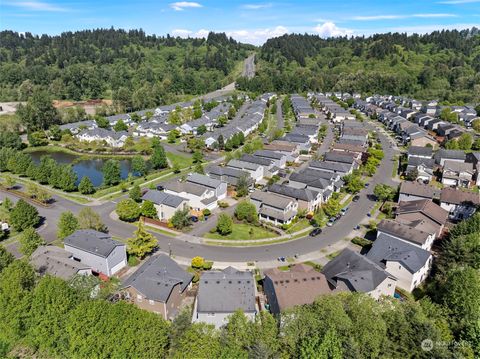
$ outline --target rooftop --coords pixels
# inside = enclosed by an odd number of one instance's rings
[[[430,235],[429,233],[420,230],[410,226],[393,220],[383,219],[377,225],[377,230],[405,240],[422,246],[426,243]]]
[[[158,205],[164,204],[165,205],[173,208],[177,208],[185,199],[179,196],[168,194],[162,191],[154,190],[149,190],[143,195],[142,200],[147,200],[152,202]]]
[[[409,181],[405,181],[401,183],[400,190],[400,194],[405,194],[432,199],[437,197],[440,195],[440,191],[435,187],[431,185],[415,182]]]
[[[118,246],[125,246],[124,244],[118,241],[111,239],[111,235],[90,229],[86,229],[84,230],[78,230],[69,236],[64,239],[64,244],[102,257],[108,257],[111,252]]]
[[[440,224],[445,224],[448,217],[448,212],[430,200],[424,199],[425,200],[403,201],[399,202],[397,209],[397,214],[410,213],[420,212],[431,219]]]
[[[87,270],[91,268],[80,262],[73,260],[71,253],[59,247],[47,245],[49,246],[41,246],[37,248],[30,258],[30,262],[35,269],[42,275],[47,274],[61,278],[65,280],[69,279],[75,275],[81,270]]]

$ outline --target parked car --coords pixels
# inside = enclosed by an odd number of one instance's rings
[[[192,222],[198,222],[198,220],[199,220],[197,216],[191,216],[190,219]]]
[[[360,196],[359,195],[355,195],[352,199],[352,202],[357,202],[360,198]]]
[[[343,208],[341,209],[341,213],[340,213],[342,216],[345,215],[348,210],[348,207]]]
[[[327,226],[333,226],[333,225],[336,220],[335,216],[334,218],[333,216],[332,219],[331,217],[327,223]]]
[[[358,225],[354,227],[354,230],[359,230],[360,229],[360,225]]]
[[[163,191],[164,190],[164,186],[160,185],[157,185],[156,188],[158,191]]]
[[[318,228],[313,229],[309,234],[312,237],[314,237],[322,233],[322,229]]]

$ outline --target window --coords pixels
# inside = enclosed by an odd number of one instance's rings
[[[150,298],[149,303],[150,305],[154,305],[155,304],[154,300],[151,300]]]

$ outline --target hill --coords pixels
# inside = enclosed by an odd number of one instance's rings
[[[184,39],[165,36],[146,35],[142,30],[132,30],[128,31],[112,28],[63,33],[58,36],[35,36],[29,33],[21,34],[10,31],[0,31],[0,101],[26,100],[36,86],[47,91],[57,99],[78,100],[96,98],[111,98],[122,102],[126,107],[145,108],[171,101],[175,94],[200,94],[217,89],[233,79],[233,72],[237,64],[245,58],[253,47],[239,43],[222,33],[210,33],[206,39]]]
[[[307,90],[330,91],[340,91],[402,95],[411,95],[421,99],[437,99],[454,102],[480,102],[480,36],[478,28],[469,30],[436,31],[425,35],[410,35],[395,33],[381,34],[368,37],[335,38],[323,39],[318,36],[293,34],[270,39],[262,46],[259,58],[259,69],[256,77],[251,80],[243,79],[239,81],[240,88],[252,91],[302,92]]]

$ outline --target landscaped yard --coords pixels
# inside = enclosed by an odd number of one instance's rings
[[[295,223],[295,224],[286,231],[288,234],[297,232],[305,229],[310,227],[311,226],[309,222],[310,221],[305,218],[304,218]]]
[[[228,234],[230,235],[223,236],[217,233],[206,233],[203,237],[211,239],[230,240],[245,240],[254,239],[273,238],[278,236],[277,234],[264,228],[242,223],[240,224],[234,224],[232,233]]]

